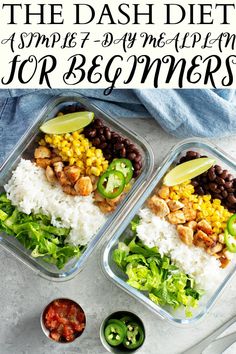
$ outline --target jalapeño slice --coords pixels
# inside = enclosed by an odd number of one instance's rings
[[[112,161],[108,168],[108,171],[113,171],[113,170],[122,172],[125,178],[125,184],[128,184],[132,178],[133,174],[133,167],[131,161],[127,159],[123,158],[119,159],[116,159]]]
[[[107,171],[102,175],[100,176],[97,187],[99,192],[104,198],[113,199],[117,197],[123,192],[125,185],[125,178],[123,174],[119,171],[111,170],[112,171]]]
[[[127,332],[123,342],[124,347],[128,349],[136,349],[138,348],[143,344],[145,335],[144,336],[144,331],[141,325],[135,322],[130,322],[127,326]]]
[[[225,231],[224,237],[225,235],[225,243],[227,247],[228,250],[233,253],[236,253],[236,241],[235,237],[234,237],[230,234],[229,233],[227,229]]]
[[[126,335],[127,329],[123,322],[119,321],[121,320],[112,319],[110,320],[109,320],[105,328],[104,334],[105,336],[106,342],[112,346],[117,346],[121,344],[123,342]]]
[[[227,223],[227,227],[228,231],[232,236],[236,236],[236,214],[235,214],[233,215],[232,215],[229,219]]]

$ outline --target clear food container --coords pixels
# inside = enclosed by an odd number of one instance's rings
[[[103,250],[102,257],[102,268],[106,276],[117,285],[129,294],[141,302],[160,317],[168,320],[172,323],[181,325],[193,323],[200,319],[208,312],[220,295],[235,273],[236,269],[234,259],[224,270],[224,276],[222,282],[212,291],[207,292],[200,300],[198,308],[193,310],[193,316],[190,318],[186,318],[184,310],[174,310],[167,307],[162,307],[157,305],[148,298],[148,293],[142,292],[132,287],[126,283],[127,278],[125,274],[115,263],[112,258],[112,253],[117,247],[119,242],[131,239],[128,231],[130,222],[142,207],[145,202],[155,189],[162,184],[162,180],[164,176],[170,169],[176,165],[177,161],[189,150],[197,151],[202,155],[206,155],[215,159],[218,164],[227,169],[236,177],[236,162],[228,155],[215,145],[201,140],[188,139],[173,147],[170,151],[160,167],[159,167],[146,187],[138,197],[126,218],[119,229],[111,238]]]
[[[3,186],[7,183],[18,164],[21,158],[32,159],[35,147],[40,134],[39,129],[42,123],[50,119],[67,106],[74,104],[81,106],[87,110],[94,112],[96,117],[100,117],[112,130],[117,132],[122,136],[128,139],[135,144],[142,154],[143,164],[142,171],[129,192],[113,213],[109,215],[104,224],[89,242],[85,250],[79,259],[75,258],[70,260],[63,269],[59,270],[53,265],[49,264],[38,258],[33,258],[27,250],[13,237],[9,236],[4,233],[0,233],[0,245],[19,259],[37,273],[43,277],[52,280],[59,281],[68,280],[72,278],[81,271],[86,261],[93,251],[102,237],[110,234],[111,230],[116,229],[126,215],[126,209],[131,202],[134,196],[139,190],[143,188],[150,176],[153,169],[154,162],[152,149],[145,139],[130,130],[121,123],[105,113],[100,109],[86,99],[78,95],[64,96],[60,95],[50,100],[43,108],[41,112],[35,120],[33,125],[29,128],[20,140],[8,158],[0,168],[0,192],[3,192]]]

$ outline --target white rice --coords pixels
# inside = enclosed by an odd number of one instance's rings
[[[202,248],[185,245],[180,239],[176,227],[165,220],[153,214],[148,208],[145,208],[140,211],[141,222],[137,227],[137,235],[147,246],[152,247],[157,246],[161,254],[169,255],[174,264],[179,267],[182,271],[191,276],[195,279],[197,286],[205,290],[212,290],[218,286],[225,273],[220,267],[219,261],[214,257],[209,255]]]
[[[7,193],[7,197],[11,200],[12,204],[21,211],[27,214],[34,213],[41,213],[50,217],[53,225],[57,227],[62,227],[71,228],[71,231],[66,242],[76,245],[86,245],[91,238],[98,230],[105,220],[105,216],[93,202],[92,195],[86,197],[65,195],[60,185],[52,185],[47,181],[44,170],[28,160],[21,159],[21,160],[8,183],[4,187]]]

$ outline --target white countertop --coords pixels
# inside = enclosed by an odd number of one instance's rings
[[[23,264],[0,248],[0,281],[1,285],[0,300],[1,309],[0,340],[0,354],[51,354],[55,353],[62,354],[105,354],[106,352],[99,340],[99,327],[102,320],[111,313],[117,310],[130,310],[138,314],[144,322],[146,330],[146,341],[138,353],[142,354],[175,354],[180,353],[207,335],[236,313],[236,276],[204,319],[188,328],[180,328],[160,319],[141,304],[106,279],[100,268],[101,249],[97,248],[86,264],[84,269],[77,277],[70,281],[62,283],[49,282],[36,275]],[[68,297],[77,300],[86,312],[87,322],[86,330],[80,339],[71,344],[61,345],[54,343],[46,338],[40,329],[39,316],[44,306],[53,299],[59,297]],[[148,140],[154,150],[156,166],[160,163],[172,145],[179,140],[168,135],[153,120],[131,119],[123,121],[130,128],[139,133]],[[232,138],[217,139],[213,140],[223,149],[232,155],[236,153],[236,139]],[[224,353],[231,354],[236,353],[236,346],[234,345]]]

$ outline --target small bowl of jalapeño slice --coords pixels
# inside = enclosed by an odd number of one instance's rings
[[[140,318],[136,315],[130,312],[124,311],[120,311],[112,314],[105,319],[102,323],[100,329],[100,336],[102,343],[106,349],[110,352],[120,354],[129,352],[133,352],[140,348],[143,344],[145,339],[145,332],[143,323]]]

